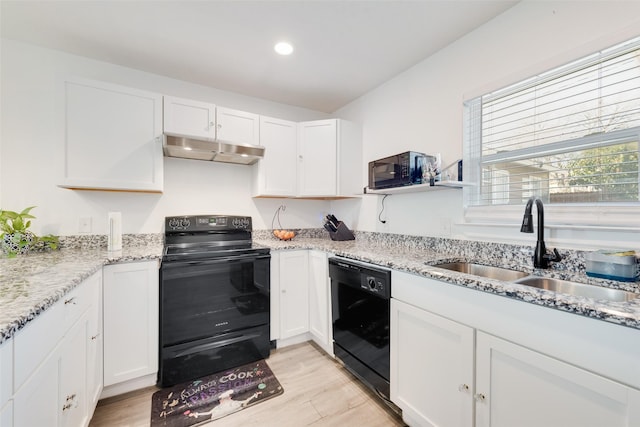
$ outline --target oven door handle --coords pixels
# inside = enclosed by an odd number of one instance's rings
[[[198,345],[184,350],[174,355],[174,357],[182,357],[193,353],[200,352],[221,347],[240,342],[245,341],[256,338],[260,336],[257,332],[252,334],[242,335],[235,337],[204,344]]]
[[[270,254],[261,255],[249,254],[244,255],[236,255],[228,257],[222,257],[210,259],[202,260],[180,261],[166,261],[162,263],[162,268],[176,268],[185,266],[204,265],[210,265],[224,263],[237,263],[242,262],[253,261],[270,258]]]

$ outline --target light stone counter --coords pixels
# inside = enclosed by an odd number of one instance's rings
[[[108,264],[135,261],[161,259],[162,251],[162,243],[150,242],[146,245],[125,247],[123,251],[111,253],[104,249],[83,247],[67,248],[56,251],[30,254],[13,258],[0,258],[0,344],[77,286],[84,280]]]
[[[255,240],[273,250],[314,249],[326,251],[340,256],[387,267],[391,269],[410,273],[493,294],[634,328],[640,329],[640,298],[627,302],[613,302],[569,295],[504,281],[473,276],[433,267],[434,264],[462,261],[466,261],[523,271],[532,274],[625,290],[640,293],[639,282],[622,282],[592,278],[584,274],[584,252],[560,250],[565,259],[548,270],[533,269],[532,257],[533,247],[457,240],[393,235],[388,235],[381,241],[378,233],[358,233],[355,241],[336,242],[323,238],[295,238],[291,241],[279,241],[267,235]]]
[[[532,247],[479,242],[362,232],[356,233],[357,241],[332,242],[322,230],[300,234],[291,241],[278,241],[266,231],[254,231],[254,243],[276,250],[314,249],[365,262],[371,263],[469,288],[634,328],[640,329],[640,299],[625,303],[598,301],[588,298],[570,296],[517,284],[467,275],[433,267],[434,264],[464,260],[519,270],[535,274],[627,290],[640,293],[638,282],[631,283],[601,280],[588,277],[584,274],[584,253],[577,251],[561,251],[566,259],[549,270],[533,270],[531,258]],[[90,242],[67,239],[64,250],[33,254],[9,259],[0,257],[0,344],[91,275],[107,264],[133,261],[162,259],[162,234],[124,238],[124,250],[119,253],[110,253],[105,250],[106,245],[100,235]]]

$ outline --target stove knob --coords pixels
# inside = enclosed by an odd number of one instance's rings
[[[375,290],[376,288],[376,282],[374,278],[373,277],[369,277],[368,280],[368,284],[371,290]]]
[[[180,223],[181,226],[186,229],[187,228],[190,226],[190,220],[186,218],[185,218],[181,220]]]

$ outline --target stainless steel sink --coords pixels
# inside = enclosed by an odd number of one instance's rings
[[[456,262],[452,263],[448,263],[433,265],[435,267],[468,274],[494,279],[505,281],[513,281],[528,276],[528,273],[497,267],[465,262]]]
[[[629,292],[622,290],[607,288],[599,286],[579,283],[557,279],[539,277],[535,276],[530,276],[514,281],[516,283],[538,288],[557,292],[575,296],[579,296],[602,300],[606,300],[620,302],[625,302],[640,297],[640,294]]]

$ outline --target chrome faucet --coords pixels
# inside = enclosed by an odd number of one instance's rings
[[[528,199],[526,206],[522,225],[520,231],[526,233],[533,233],[533,224],[532,211],[533,203],[535,202],[537,210],[538,220],[538,233],[537,242],[533,258],[535,268],[548,268],[550,262],[559,262],[562,258],[558,251],[554,248],[552,253],[547,253],[544,241],[544,209],[542,201],[540,198],[534,196]]]

